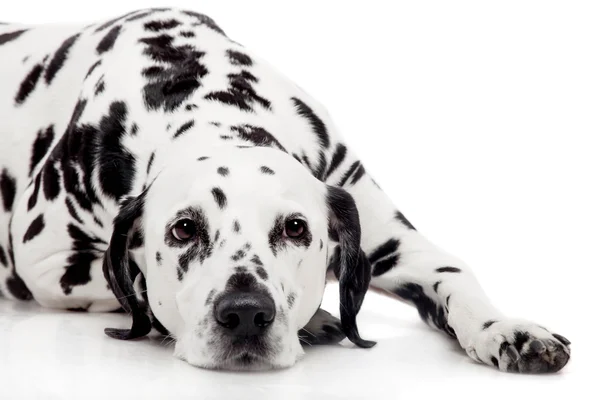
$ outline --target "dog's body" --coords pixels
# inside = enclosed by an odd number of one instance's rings
[[[268,362],[274,366],[293,365],[301,351],[295,332],[305,326],[315,343],[326,337],[340,339],[340,326],[334,318],[318,310],[325,278],[325,264],[352,290],[341,294],[357,313],[362,301],[360,285],[384,291],[415,305],[424,321],[456,338],[472,359],[509,371],[558,371],[569,361],[569,341],[533,323],[506,318],[492,306],[465,263],[435,247],[414,229],[365,171],[364,167],[346,146],[322,106],[254,54],[228,38],[210,18],[193,12],[167,9],[138,10],[116,19],[85,27],[0,25],[0,185],[2,197],[0,216],[0,290],[6,297],[35,300],[47,307],[109,311],[123,307],[134,314],[134,327],[129,331],[112,331],[111,336],[130,338],[148,331],[141,316],[136,320],[139,304],[148,303],[145,310],[158,330],[171,332],[178,342],[177,355],[196,365],[211,367],[237,367],[218,360],[216,355],[191,350],[215,345],[201,333],[184,328],[189,318],[202,321],[204,329],[217,330],[207,318],[219,291],[232,285],[231,276],[243,274],[272,298],[279,314],[271,330],[278,345]],[[198,198],[210,193],[200,215],[185,217],[207,226],[203,247],[179,253],[170,261],[166,248],[184,248],[164,231],[152,239],[152,222],[164,210],[189,198],[188,185]],[[270,209],[289,207],[270,203],[272,198],[284,198],[302,205],[303,218],[309,221],[311,236],[298,242],[277,244],[271,228]],[[359,239],[363,257],[349,274],[342,221],[350,215],[338,203],[346,204],[345,192],[351,194],[360,218]],[[138,271],[138,288],[135,305],[121,282],[123,271]],[[342,315],[342,332],[363,348],[372,344],[359,338],[351,315]],[[123,250],[131,256],[131,264],[120,269],[117,254],[118,234],[127,237]],[[118,228],[129,217],[141,218],[142,212],[132,211],[136,203],[146,213],[131,234]],[[214,259],[222,252],[237,271],[221,272]],[[297,264],[296,272],[281,272],[276,266]],[[319,225],[321,212],[329,212],[330,225]],[[371,278],[362,275],[360,265],[370,265]],[[191,290],[204,285],[201,297]],[[263,234],[266,240],[249,240]],[[203,302],[200,308],[186,306]]]

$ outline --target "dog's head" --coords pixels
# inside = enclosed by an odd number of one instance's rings
[[[375,343],[362,340],[357,332],[356,317],[370,281],[370,266],[360,247],[361,232],[357,208],[351,196],[344,190],[326,185],[314,177],[295,159],[280,151],[264,148],[228,149],[207,158],[203,156],[191,163],[172,163],[163,169],[151,185],[139,196],[126,201],[114,222],[114,231],[104,261],[104,271],[117,298],[133,318],[133,326],[128,330],[106,329],[110,337],[130,339],[146,335],[151,329],[150,312],[135,293],[134,282],[137,274],[142,273],[146,283],[148,305],[153,315],[176,339],[175,354],[191,364],[209,368],[248,369],[292,366],[302,353],[298,332],[318,310],[324,292],[330,240],[338,243],[334,269],[340,281],[340,311],[343,331],[350,340],[364,348]],[[138,267],[130,258],[130,247],[135,236],[143,238],[143,261]]]

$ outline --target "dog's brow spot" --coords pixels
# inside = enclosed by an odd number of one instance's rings
[[[263,264],[261,260],[258,255],[255,254],[251,259],[251,262],[255,263],[256,265],[263,266]]]
[[[217,173],[222,176],[224,176],[224,177],[229,175],[229,169],[226,167],[220,167],[217,169]]]
[[[162,306],[162,302],[160,301],[158,301],[158,305],[161,306]]]
[[[260,170],[263,174],[273,175],[276,173],[273,170],[266,166],[262,166],[261,165]]]
[[[212,121],[210,122],[209,123],[209,124],[214,126],[216,127],[220,127],[221,125],[221,123],[220,122]]]
[[[156,253],[156,261],[158,265],[161,265],[162,263],[162,256],[160,252],[158,250]]]
[[[222,209],[227,205],[227,199],[224,193],[220,188],[216,187],[211,191],[216,202],[219,208]]]
[[[203,156],[201,157],[200,157],[196,160],[200,161],[203,161],[209,159],[209,157],[207,156]]]
[[[257,274],[258,274],[261,279],[266,280],[268,279],[268,274],[266,270],[261,266],[258,266],[256,269]]]
[[[235,233],[239,233],[241,228],[240,225],[239,221],[237,220],[235,220],[233,224],[233,230]]]

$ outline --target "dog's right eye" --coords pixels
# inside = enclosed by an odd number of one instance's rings
[[[189,219],[182,219],[176,223],[172,229],[172,235],[179,241],[183,242],[189,240],[196,235],[196,228],[193,221]]]

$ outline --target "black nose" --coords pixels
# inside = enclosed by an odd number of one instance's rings
[[[216,321],[230,334],[236,336],[250,336],[262,334],[273,321],[276,313],[275,306],[273,299],[266,294],[258,292],[232,292],[224,295],[215,303],[214,312]]]

